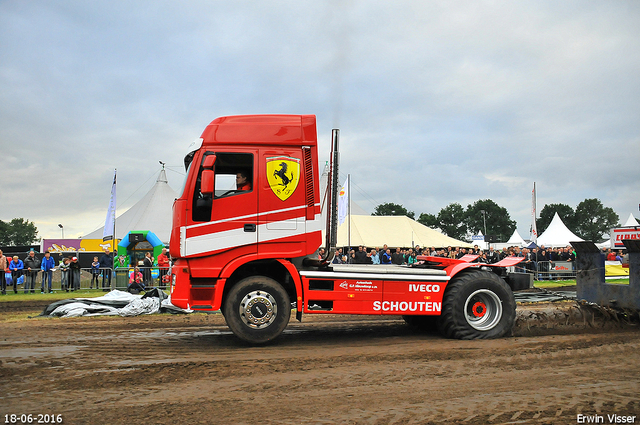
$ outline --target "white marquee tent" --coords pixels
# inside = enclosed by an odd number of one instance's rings
[[[473,236],[471,241],[470,243],[474,245],[478,245],[479,249],[483,250],[487,250],[489,245],[485,240],[483,233],[479,230],[478,235]]]
[[[568,245],[572,242],[579,241],[583,241],[583,239],[577,236],[568,229],[556,212],[551,222],[545,231],[537,239],[537,246],[554,247],[563,247]]]
[[[640,226],[640,224],[635,218],[631,212],[626,222],[622,227],[631,227]]]
[[[172,226],[172,207],[174,201],[179,195],[169,186],[165,171],[163,168],[159,174],[155,184],[143,198],[122,214],[116,218],[116,238],[121,239],[132,230],[148,230],[152,232],[159,238],[162,243],[168,245]],[[83,239],[102,239],[104,226],[84,236]]]
[[[507,246],[515,246],[522,247],[528,245],[520,235],[516,229],[510,238],[507,242]]]
[[[352,215],[347,219],[351,222],[349,239],[349,226],[346,220],[338,229],[337,246],[348,246],[350,241],[351,246],[363,245],[367,247],[382,247],[385,243],[390,247],[409,247],[417,245],[421,247],[444,247],[451,246],[473,248],[473,244],[451,238],[441,233],[405,216],[386,216]]]
[[[640,225],[631,212],[625,224],[621,226],[624,227],[636,227],[640,226]],[[601,243],[596,243],[597,248],[612,248],[611,243],[611,239],[609,239]]]

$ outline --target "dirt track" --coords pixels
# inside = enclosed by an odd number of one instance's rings
[[[576,424],[578,414],[601,414],[607,424],[607,414],[634,415],[640,423],[640,333],[636,327],[574,313],[570,305],[520,308],[514,337],[490,341],[457,341],[411,331],[399,317],[339,316],[306,316],[302,324],[293,320],[277,343],[263,347],[250,347],[239,342],[228,330],[221,315],[159,315],[130,318],[109,317],[65,319],[47,318],[0,322],[0,414],[45,414],[61,414],[67,424],[207,423],[222,424],[274,423],[283,424],[313,423],[322,424],[345,423],[383,424],[442,423],[486,424],[523,423]]]

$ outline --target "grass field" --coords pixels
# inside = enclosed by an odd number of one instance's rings
[[[64,299],[75,298],[85,298],[100,297],[106,294],[101,290],[81,290],[73,292],[56,291],[56,292],[49,294],[41,294],[38,289],[35,294],[24,294],[21,289],[16,295],[12,291],[7,291],[7,295],[0,295],[0,302],[25,301],[32,301],[49,300],[52,302]]]

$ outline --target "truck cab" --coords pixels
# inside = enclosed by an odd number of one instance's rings
[[[170,244],[171,257],[175,259],[172,290],[172,302],[180,307],[204,310],[217,310],[221,307],[223,287],[233,275],[241,276],[249,269],[265,269],[262,273],[279,274],[273,268],[282,269],[282,264],[275,259],[290,259],[313,254],[321,242],[322,223],[318,182],[313,176],[317,175],[317,153],[316,120],[314,115],[251,115],[219,118],[211,122],[204,131],[197,147],[184,158],[187,174],[182,192],[173,207],[173,225]]]

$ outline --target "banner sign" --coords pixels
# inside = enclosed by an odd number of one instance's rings
[[[626,228],[613,228],[610,233],[611,239],[611,247],[617,249],[625,249],[624,245],[622,241],[626,239],[635,240],[640,240],[640,227],[628,227]]]
[[[536,193],[535,182],[534,182],[532,194],[532,208],[531,212],[532,218],[532,222],[530,231],[531,235],[531,241],[537,244],[537,239],[538,235],[536,223],[536,213],[537,215],[536,208]]]
[[[624,267],[619,261],[605,261],[605,277],[615,277],[613,276],[621,277],[629,277],[629,270],[628,266]]]
[[[573,262],[561,261],[555,261],[551,263],[550,264],[550,268],[552,272],[557,273],[573,273],[574,269],[573,268]]]
[[[101,239],[44,239],[42,242],[42,247],[44,252],[60,253],[67,252],[102,252],[107,248],[112,249],[112,242],[110,241],[105,242]]]
[[[103,231],[103,241],[107,241],[112,240],[115,236],[114,231],[115,233],[116,207],[116,176],[117,170],[114,170],[114,175],[112,187],[111,192],[110,201]]]

